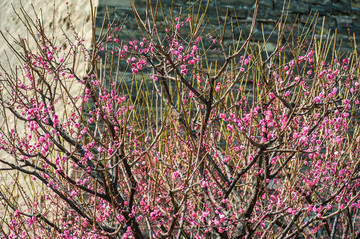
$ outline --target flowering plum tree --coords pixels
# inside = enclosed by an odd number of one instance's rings
[[[18,39],[23,51],[15,51],[21,62],[20,67],[1,74],[0,98],[2,118],[15,121],[1,124],[0,149],[8,155],[0,157],[3,179],[0,189],[0,200],[3,210],[0,229],[3,238],[292,238],[360,238],[360,195],[359,184],[360,142],[358,118],[359,104],[359,60],[355,44],[354,51],[343,54],[336,47],[336,39],[319,40],[314,38],[316,29],[311,27],[298,36],[284,33],[283,16],[279,21],[276,30],[278,38],[275,50],[271,52],[266,51],[266,39],[262,43],[252,41],[258,6],[256,2],[248,37],[234,36],[232,44],[225,44],[224,37],[237,20],[226,17],[224,23],[208,33],[206,11],[194,4],[172,16],[161,16],[149,5],[145,18],[141,17],[134,5],[133,10],[139,26],[139,37],[126,42],[116,36],[122,28],[114,23],[103,29],[99,40],[94,38],[91,51],[85,49],[80,35],[68,36],[66,43],[60,44],[49,38],[39,21],[30,21],[26,14],[23,19],[32,38],[36,43],[36,49],[28,48],[27,40]],[[85,76],[76,71],[80,54],[89,66]],[[4,179],[7,174],[12,175],[10,182]]]

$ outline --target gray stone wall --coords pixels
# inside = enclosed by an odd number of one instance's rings
[[[360,0],[292,0],[290,4],[286,3],[285,8],[288,8],[286,19],[286,24],[284,25],[285,33],[290,33],[291,28],[296,27],[295,34],[300,33],[302,29],[307,29],[311,26],[316,25],[316,36],[319,40],[323,18],[325,30],[322,37],[326,40],[329,30],[332,34],[337,28],[337,43],[341,45],[342,53],[352,49],[352,44],[350,37],[354,33],[359,36],[360,30]],[[207,9],[207,16],[215,28],[223,27],[223,23],[226,15],[239,25],[232,29],[228,21],[224,42],[225,46],[234,42],[232,38],[234,34],[236,40],[242,30],[244,38],[246,37],[250,27],[254,10],[255,0],[209,0],[209,5]],[[124,24],[122,31],[116,33],[118,38],[122,41],[127,41],[132,39],[130,38],[143,39],[138,27],[129,0],[99,0],[99,5],[97,10],[96,27],[96,32],[98,36],[102,25],[114,21],[118,26]],[[265,48],[270,52],[275,49],[277,38],[277,33],[276,26],[281,15],[284,3],[283,0],[259,0],[259,5],[257,23],[254,31],[253,40],[263,42],[263,35],[270,38]],[[178,14],[181,8],[184,13],[188,10],[189,0],[161,0],[165,14]],[[135,99],[137,92],[136,88],[132,87],[129,93],[124,85],[132,86],[132,74],[127,71],[125,74],[126,63],[120,63],[120,72],[122,77],[121,90],[130,94]],[[207,52],[207,59],[211,62],[218,61],[219,64],[224,59],[219,59],[219,53],[210,48]],[[146,0],[133,0],[140,15],[145,16]],[[111,68],[102,73],[105,81],[120,81],[111,76],[117,74],[110,74]],[[208,1],[206,0],[199,0],[190,2],[195,5],[195,10],[199,5],[200,1],[204,9]],[[211,44],[211,40],[204,38],[203,42],[206,48]],[[155,97],[154,91],[151,81],[149,85],[152,97]],[[210,32],[213,30],[208,23],[205,31]],[[109,12],[109,16],[104,23],[104,15]],[[316,21],[309,24],[309,21],[316,18],[313,16],[318,16]],[[152,0],[153,7],[155,7],[156,0]],[[168,11],[171,7],[172,12]],[[162,19],[161,15],[158,19]]]
[[[351,49],[351,42],[349,42],[349,35],[360,33],[360,0],[292,0],[290,4],[285,6],[289,8],[286,28],[289,30],[294,23],[301,29],[306,23],[311,13],[318,13],[317,29],[320,29],[325,16],[325,29],[324,36],[327,36],[327,30],[330,29],[332,33],[336,28],[338,32],[337,41],[342,42],[343,50]],[[229,16],[237,19],[241,26],[246,31],[251,23],[255,0],[210,0],[207,12],[211,22],[215,25],[219,25],[218,22],[224,19],[224,18],[229,7]],[[120,22],[125,20],[124,30],[119,37],[124,40],[129,39],[129,35],[137,36],[137,25],[135,21],[129,0],[99,0],[96,24],[98,34],[103,21],[104,16],[107,11],[110,13],[110,19],[118,19]],[[283,0],[259,0],[258,20],[254,34],[254,39],[262,41],[262,28],[265,32],[265,36],[270,35],[281,15],[283,4]],[[179,11],[181,7],[185,10],[190,2],[186,0],[162,0],[163,9],[169,9],[169,6],[173,6],[174,12]],[[146,4],[146,0],[134,0],[139,13],[143,15]],[[270,43],[276,41],[275,35],[270,39]],[[208,1],[201,0],[204,7]],[[156,0],[151,0],[154,5]],[[197,3],[200,1],[192,1]]]

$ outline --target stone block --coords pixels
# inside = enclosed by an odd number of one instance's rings
[[[274,9],[275,4],[276,3],[278,2],[275,0],[275,2],[271,0],[260,0],[259,3],[259,9],[263,8],[268,10],[269,11]]]
[[[329,6],[315,5],[310,5],[310,11],[313,13],[319,13],[319,16],[325,16],[331,13],[333,9],[333,8],[330,4]]]
[[[353,12],[352,16],[353,20],[353,24],[356,26],[360,26],[360,9],[358,10],[357,8],[355,12]]]
[[[348,5],[334,4],[330,10],[332,14],[337,14],[341,15],[346,14],[350,14],[351,10],[350,4]]]
[[[116,8],[115,9],[114,15],[117,19],[118,18],[122,20],[125,20],[125,18],[134,18],[134,13],[132,9],[130,8],[124,8],[118,7]],[[143,11],[140,11],[141,9],[138,10],[139,14]]]
[[[325,26],[323,27],[328,28],[332,28],[332,29],[336,28],[337,25],[336,18],[329,16],[327,17],[325,17],[325,24],[324,24]],[[318,22],[317,24],[321,27],[323,19],[322,18],[320,19],[319,17]]]
[[[207,9],[207,13],[210,19],[215,19],[216,21],[217,17],[219,17],[224,16],[225,18],[227,11],[227,7],[225,6],[221,6],[223,7],[218,6],[216,9],[215,7],[209,8]]]
[[[229,18],[236,19],[245,19],[249,16],[249,12],[250,10],[242,8],[238,9],[240,8],[229,8],[228,20]],[[224,15],[223,17],[225,17]]]
[[[228,5],[233,6],[237,8],[250,8],[254,7],[255,1],[253,0],[217,0],[217,3],[221,5]]]
[[[289,11],[297,13],[309,13],[310,11],[310,4],[304,2],[298,1],[292,1],[290,5]]]
[[[135,7],[140,6],[146,6],[146,0],[134,0],[134,3]]]
[[[114,13],[114,7],[102,5],[103,6],[99,6],[97,9],[96,14],[97,17],[104,17],[107,12],[109,15],[113,15]]]
[[[353,23],[353,18],[349,16],[335,16],[336,22],[338,26],[341,26],[351,24]]]
[[[287,24],[291,24],[291,25],[296,23],[300,21],[300,16],[304,14],[296,12],[295,12],[289,12],[288,16],[287,14],[286,22]],[[307,15],[310,13],[308,12],[303,15]]]
[[[131,7],[130,0],[99,0],[99,7],[102,6],[106,6],[123,7]]]
[[[308,3],[315,4],[315,5],[330,6],[332,4],[332,0],[320,0],[322,1],[316,0],[302,0],[303,2]]]
[[[270,10],[266,8],[259,8],[258,13],[257,19],[265,19],[277,21],[280,18],[281,14],[281,9],[276,9]],[[253,12],[252,10],[249,15],[250,16],[252,16]]]
[[[265,47],[264,47],[266,51],[271,53],[272,52],[276,49],[276,43],[273,43],[270,42],[266,43]]]

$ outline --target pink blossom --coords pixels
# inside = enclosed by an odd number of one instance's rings
[[[274,99],[275,98],[275,94],[273,92],[269,92],[269,95],[270,99]]]

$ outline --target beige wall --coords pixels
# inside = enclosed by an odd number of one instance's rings
[[[0,25],[0,29],[9,40],[12,45],[14,44],[9,35],[10,34],[17,38],[19,37],[24,38],[28,37],[25,27],[15,14],[14,9],[20,14],[21,14],[20,8],[23,8],[30,16],[34,17],[35,15],[32,5],[42,20],[49,34],[51,34],[51,29],[54,29],[54,35],[59,43],[64,41],[62,30],[64,30],[66,34],[72,35],[67,18],[68,7],[71,14],[72,23],[77,31],[84,37],[86,46],[90,48],[91,38],[91,28],[90,7],[89,0],[68,0],[68,6],[65,0],[23,0],[21,1],[23,5],[20,4],[20,0],[0,0],[1,18]],[[7,71],[12,67],[18,65],[19,61],[9,49],[9,47],[4,39],[0,35],[0,62]],[[20,132],[22,127],[22,123],[14,121],[13,117],[9,116],[6,119],[0,112],[0,127],[5,130],[5,120],[11,128],[15,123]],[[13,171],[0,171],[0,185],[4,182],[6,183],[10,183],[15,175]],[[14,162],[13,158],[0,150],[0,158],[3,159]],[[78,73],[80,74],[84,72],[85,66],[85,62],[82,62],[78,68]],[[20,176],[22,184],[25,190],[28,191],[29,184],[25,183],[24,177]],[[73,87],[72,92],[77,93],[80,88]],[[0,207],[0,216],[4,215],[1,211],[4,208]],[[35,50],[34,45],[29,45]],[[94,5],[97,6],[97,4],[94,0]],[[19,204],[22,201],[19,197]],[[0,168],[5,166],[0,164]],[[5,51],[7,52],[8,58],[6,56]],[[0,190],[4,189],[0,186]],[[3,73],[1,69],[0,72]]]
[[[49,30],[51,26],[55,26],[55,30],[56,36],[62,36],[61,27],[66,33],[70,34],[66,18],[67,16],[67,6],[69,7],[71,14],[71,18],[75,28],[82,33],[89,46],[91,39],[91,30],[90,9],[89,0],[68,0],[68,6],[65,0],[28,0],[24,1],[16,0],[1,0],[0,5],[1,13],[0,30],[6,34],[7,29],[14,37],[22,36],[20,37],[26,37],[26,33],[25,28],[14,12],[13,7],[20,13],[21,1],[25,10],[31,16],[35,16],[32,6],[32,4],[43,21],[45,26]],[[10,56],[10,64],[14,65],[18,63],[16,58],[9,52],[8,47],[2,37],[0,37],[0,62],[7,67],[4,51],[8,52]],[[93,5],[97,5],[96,1]],[[54,3],[55,5],[55,12],[54,9]],[[59,38],[61,41],[63,38]]]

